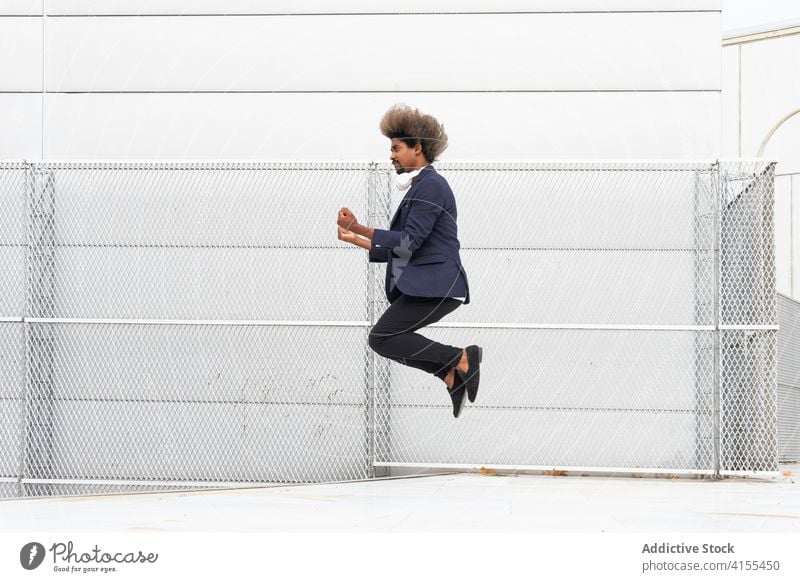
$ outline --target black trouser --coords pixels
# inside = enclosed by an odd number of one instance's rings
[[[402,294],[390,306],[371,329],[369,335],[369,346],[380,355],[406,365],[420,369],[432,374],[443,380],[451,368],[457,365],[462,353],[462,348],[441,344],[414,332],[418,329],[435,322],[453,311],[462,304],[461,300],[453,298],[437,298],[413,296]]]

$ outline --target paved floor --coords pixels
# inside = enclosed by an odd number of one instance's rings
[[[509,476],[467,473],[332,484],[184,492],[0,500],[0,530],[5,532],[26,531],[118,532],[155,531],[261,532],[276,531],[390,531],[469,531],[638,532],[645,531],[680,532],[800,532],[800,466],[783,466],[784,476],[773,479],[727,479],[722,481],[687,479],[523,475]]]

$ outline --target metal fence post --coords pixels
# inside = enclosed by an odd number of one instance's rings
[[[374,464],[385,461],[388,455],[390,434],[389,401],[391,370],[387,359],[376,357],[372,349],[368,348],[371,353],[373,389],[372,394],[372,444],[373,464],[371,477],[383,477],[389,475],[389,469],[384,465],[375,466]],[[391,192],[388,181],[389,174],[376,162],[371,162],[372,187],[370,224],[377,227],[388,227],[391,211]],[[372,263],[370,278],[372,283],[371,312],[371,325],[379,319],[378,306],[385,304],[383,287],[377,283],[378,268]]]
[[[26,318],[51,317],[54,310],[55,258],[55,188],[53,175],[45,168],[37,164],[30,164],[26,169],[26,270],[24,335],[25,339],[25,414],[19,487],[19,494],[23,496],[25,487],[22,482],[25,478],[47,479],[53,477],[54,435],[54,341],[52,323],[30,323]],[[42,485],[38,494],[50,495],[52,485]]]
[[[713,250],[714,228],[714,205],[715,169],[711,165],[706,168],[698,168],[694,173],[693,195],[694,237],[693,245],[694,253],[694,325],[709,325],[713,316],[714,298],[713,279],[714,261]],[[696,331],[694,335],[695,357],[694,375],[695,379],[695,440],[694,463],[696,469],[708,469],[711,462],[710,456],[713,439],[712,417],[713,377],[709,386],[708,363],[714,360],[714,332]]]
[[[366,263],[366,289],[365,295],[367,320],[369,324],[365,338],[365,364],[366,430],[368,454],[368,464],[367,473],[370,478],[375,478],[376,444],[375,433],[376,429],[375,366],[375,354],[368,344],[368,333],[375,321],[374,307],[375,301],[374,268],[367,258]],[[366,204],[367,214],[365,224],[374,224],[375,210],[375,197],[377,192],[376,183],[376,162],[369,162],[366,174],[367,179],[366,198]]]
[[[723,197],[722,193],[727,185],[718,160],[714,165],[717,183],[718,187],[713,189],[714,193],[713,210],[713,259],[714,263],[713,304],[714,346],[713,401],[712,413],[713,429],[713,479],[720,479],[720,453],[721,439],[720,435],[721,405],[720,397],[721,383],[721,354],[720,307],[719,303],[720,297],[720,249],[721,227],[720,216]]]

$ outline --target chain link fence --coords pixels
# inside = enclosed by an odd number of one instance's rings
[[[777,328],[774,233],[774,164],[744,162],[724,163],[720,169],[720,265],[719,322],[722,359],[720,371],[721,468],[723,474],[752,470],[777,470],[776,353]]]
[[[777,407],[779,460],[783,462],[800,462],[800,302],[781,294],[777,294],[777,310],[780,329],[777,335]]]
[[[459,237],[473,301],[422,332],[451,345],[484,345],[480,399],[455,420],[440,380],[372,353],[366,341],[369,329],[385,310],[384,265],[368,263],[365,251],[337,240],[334,219],[339,207],[347,205],[364,224],[384,228],[403,194],[392,186],[392,167],[374,162],[114,162],[0,163],[0,264],[3,268],[0,322],[0,496],[26,496],[366,479],[391,467],[481,467],[719,474],[777,470],[775,391],[776,324],[772,209],[774,165],[762,162],[480,162],[434,164],[451,185],[460,208]]]

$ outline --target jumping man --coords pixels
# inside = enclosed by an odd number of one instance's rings
[[[452,402],[454,416],[459,418],[466,396],[472,403],[476,399],[479,383],[479,366],[482,359],[482,348],[476,345],[460,348],[435,342],[415,332],[419,329],[439,320],[470,300],[467,275],[460,261],[456,202],[448,182],[431,165],[447,147],[447,136],[442,125],[433,117],[400,103],[387,111],[380,123],[381,133],[391,140],[391,159],[397,175],[397,188],[408,190],[391,221],[389,231],[360,225],[350,209],[340,208],[337,221],[339,239],[359,246],[369,251],[369,262],[387,262],[385,288],[390,306],[369,332],[369,345],[376,353],[405,365],[421,369],[443,380]]]

